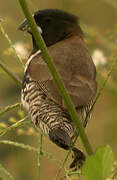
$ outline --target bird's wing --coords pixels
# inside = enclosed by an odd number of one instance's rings
[[[82,40],[78,39],[72,40],[71,38],[71,41],[66,40],[62,42],[56,43],[56,45],[54,45],[48,48],[48,49],[53,60],[56,66],[57,70],[60,74],[63,81],[75,106],[75,107],[85,105],[87,105],[90,100],[95,96],[96,92],[96,74],[95,67],[87,49],[83,43]],[[44,62],[41,53],[40,55],[33,57],[28,67],[28,73],[30,74],[31,78],[37,81],[45,83],[45,86],[51,97],[52,98],[60,104],[61,104],[62,100],[61,96],[58,91],[47,66],[45,62]]]

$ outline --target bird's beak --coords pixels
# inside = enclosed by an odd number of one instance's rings
[[[28,24],[27,20],[24,20],[21,25],[20,25],[18,29],[25,32],[31,32],[30,28]]]
[[[28,20],[24,20],[22,24],[20,25],[18,29],[22,31],[27,32],[31,34],[32,34],[30,27],[27,21]],[[38,31],[42,34],[42,30],[41,27],[37,26]]]

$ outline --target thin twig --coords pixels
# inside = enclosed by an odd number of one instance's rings
[[[66,170],[66,175],[61,178],[60,180],[63,180],[67,178],[69,180],[71,180],[70,176],[76,175],[80,176],[81,172],[80,174],[80,171],[73,171],[71,172]]]
[[[19,121],[10,126],[9,127],[2,130],[0,130],[0,136],[2,136],[8,132],[9,131],[20,126],[24,126],[23,125],[31,123],[31,121],[27,121],[25,120],[29,117],[27,116],[25,117]]]
[[[80,175],[80,172],[79,171],[76,171],[72,172],[68,172],[69,177],[70,176],[75,175]]]
[[[15,55],[17,57],[23,68],[24,70],[24,65],[21,58],[17,53],[15,48],[14,48],[13,44],[8,35],[5,31],[0,21],[0,31],[6,39],[8,42],[11,48],[12,48]]]
[[[6,144],[11,145],[17,147],[19,147],[26,150],[31,151],[38,152],[38,149],[33,147],[32,146],[21,143],[16,142],[7,140],[0,140],[0,144]]]
[[[82,142],[83,142],[85,148],[88,155],[92,155],[93,153],[93,152],[92,148],[90,144],[87,136],[78,117],[77,113],[69,95],[57,71],[56,70],[55,66],[49,54],[46,46],[37,28],[36,24],[29,11],[26,3],[25,0],[19,0],[19,2],[30,26],[31,30],[33,34],[37,44],[42,53],[43,58],[46,63],[47,64],[50,71],[52,75],[54,81],[59,90],[61,95],[64,100],[69,113],[70,114],[73,121],[76,127],[77,132],[80,134]]]
[[[109,71],[105,80],[104,81],[102,86],[99,90],[94,102],[90,110],[87,115],[86,119],[85,120],[86,123],[89,116],[93,110],[96,103],[100,96],[101,96],[102,92],[106,85],[108,81],[108,80],[110,77],[114,69],[117,62],[117,55],[114,59]]]
[[[63,170],[66,163],[72,151],[72,149],[74,146],[77,140],[78,136],[77,136],[74,141],[71,148],[69,150],[64,160],[63,161],[61,166],[57,173],[56,172],[55,180],[57,180],[58,177],[61,171],[62,170]]]
[[[0,171],[2,171],[9,179],[10,180],[14,180],[14,177],[3,167],[0,163]]]
[[[9,67],[7,67],[1,62],[0,61],[0,66],[8,75],[9,76],[15,81],[20,88],[21,88],[22,81],[18,78],[20,77],[18,77],[12,72],[7,68]]]
[[[39,146],[38,155],[38,180],[40,180],[40,170],[41,162],[40,164],[42,153],[42,142],[43,134],[41,132],[40,134]]]
[[[14,104],[9,106],[7,106],[1,110],[0,111],[0,116],[4,115],[5,113],[16,108],[20,107],[22,105],[19,103]]]
[[[11,145],[17,147],[19,147],[28,151],[32,151],[37,153],[40,151],[38,149],[30,145],[28,145],[21,143],[16,142],[7,140],[0,140],[0,144],[6,144]],[[41,154],[45,157],[56,162],[57,164],[61,165],[61,162],[54,157],[53,155],[48,152],[41,150]]]
[[[108,81],[106,84],[106,87],[104,87],[110,91],[110,92],[115,93],[113,94],[117,96],[117,88],[113,87]],[[101,74],[97,73],[99,74],[99,79],[100,77],[99,81],[101,84],[102,85],[105,79],[105,77],[100,73]]]

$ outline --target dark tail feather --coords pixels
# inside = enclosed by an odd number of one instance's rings
[[[63,130],[59,128],[55,128],[51,130],[49,134],[50,139],[54,142],[52,143],[54,143],[60,147],[65,149],[66,150],[70,149],[72,141],[69,135]]]

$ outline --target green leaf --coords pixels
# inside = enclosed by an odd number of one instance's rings
[[[111,147],[109,146],[105,146],[107,147],[102,147],[98,149],[94,155],[87,157],[86,161],[83,167],[82,172],[83,175],[85,180],[107,180],[105,179],[109,176],[112,166],[113,166],[114,156],[114,152],[113,154]]]

